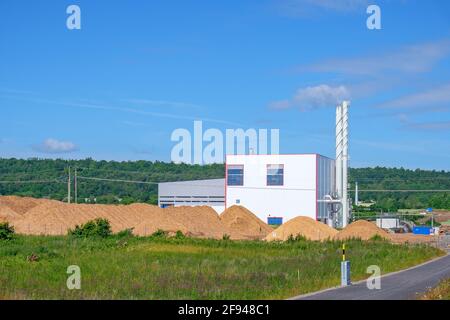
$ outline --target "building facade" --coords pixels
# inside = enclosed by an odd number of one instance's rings
[[[298,216],[305,216],[325,222],[328,216],[328,208],[326,203],[318,201],[328,194],[332,194],[335,189],[335,160],[316,154],[290,154],[288,155],[227,155],[226,160],[226,175],[225,206],[241,205],[247,208],[257,215],[262,220],[267,222],[269,217],[282,217],[284,222]]]

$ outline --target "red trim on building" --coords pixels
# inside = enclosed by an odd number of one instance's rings
[[[316,222],[318,219],[318,210],[319,212],[318,203],[318,192],[319,192],[318,188],[319,170],[319,156],[320,155],[316,154]]]
[[[333,159],[323,155],[315,153],[301,153],[297,154],[294,153],[290,154],[236,154],[226,155],[229,156],[290,156],[309,155],[314,155],[319,156],[333,160],[335,159]]]
[[[224,186],[225,190],[225,197],[224,201],[225,205],[225,211],[227,208],[227,156],[229,155],[226,155],[225,158],[225,182]]]

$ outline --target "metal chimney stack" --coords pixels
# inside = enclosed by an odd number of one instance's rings
[[[341,200],[341,204],[337,216],[338,218],[337,225],[344,227],[347,225],[349,218],[348,184],[348,157],[349,159],[348,150],[348,110],[350,103],[345,101],[336,107],[336,194],[337,198]]]

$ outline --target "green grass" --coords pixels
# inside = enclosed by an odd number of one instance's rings
[[[281,299],[337,285],[340,281],[341,242],[314,242],[302,240],[290,243],[268,243],[256,241],[203,240],[197,239],[134,238],[78,239],[67,237],[47,237],[17,236],[13,241],[0,241],[0,299]],[[346,241],[347,255],[352,264],[352,281],[367,278],[366,269],[369,265],[378,265],[384,273],[406,268],[443,254],[440,250],[424,246],[393,245],[383,241],[363,242],[358,240]],[[67,277],[66,270],[69,265],[78,265],[81,269],[81,290],[68,290],[66,286]],[[26,258],[33,255],[39,259],[33,262]]]

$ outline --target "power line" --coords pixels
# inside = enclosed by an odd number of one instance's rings
[[[361,178],[351,177],[351,179],[355,182],[369,181],[382,182],[393,182],[412,181],[421,181],[440,180],[450,180],[450,177],[425,177],[427,178],[419,177],[406,178],[400,179],[398,178],[394,179],[374,178]]]
[[[418,189],[374,189],[368,189],[364,190],[359,189],[358,192],[450,192],[450,189],[444,190],[446,189],[435,189],[437,190],[429,189],[422,189],[424,190]],[[348,190],[351,192],[356,192],[353,190]]]
[[[78,179],[92,180],[94,181],[117,182],[129,183],[148,184],[157,185],[165,182],[150,182],[144,181],[126,180],[118,179],[98,178],[78,176]],[[273,187],[259,187],[239,186],[235,186],[236,188],[241,189],[261,189],[265,190],[269,189],[278,190],[294,190],[309,191],[313,191],[316,189],[296,188]],[[225,187],[221,185],[220,186],[216,185],[207,185],[189,184],[183,183],[182,186],[204,187],[205,188],[218,188],[222,189]],[[174,182],[168,182],[170,183],[185,182],[183,181],[176,181]]]
[[[153,182],[139,181],[131,180],[115,179],[99,178],[87,177],[81,176],[77,176],[77,179],[91,180],[96,181],[118,182],[128,183],[147,184],[157,185],[159,183],[157,182]]]
[[[10,172],[5,175],[17,175],[22,176],[20,175],[37,174],[49,172],[64,172],[64,169],[48,169],[44,170],[35,170],[28,172]]]
[[[0,181],[0,184],[21,184],[44,183],[66,183],[60,180],[30,180],[26,181],[20,180],[11,180],[7,181]]]
[[[156,172],[135,171],[112,169],[102,169],[92,168],[82,167],[78,167],[76,168],[86,171],[84,170],[88,170],[102,172],[127,173],[135,174],[148,175]]]

